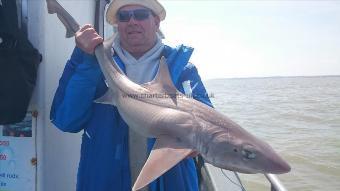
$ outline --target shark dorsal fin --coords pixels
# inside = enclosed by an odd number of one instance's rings
[[[169,137],[165,136],[160,136],[162,137],[157,138],[156,142],[150,154],[139,175],[137,178],[135,183],[132,189],[133,191],[138,190],[144,187],[163,174],[182,160],[187,157],[194,152],[192,149],[186,147],[180,142],[174,138]]]
[[[160,62],[158,72],[154,80],[153,79],[154,83],[162,84],[162,85],[167,87],[167,89],[171,88],[177,91],[177,90],[175,86],[172,81],[166,60],[164,56],[162,56],[160,60]]]
[[[170,99],[172,100],[175,105],[177,105],[177,96],[179,92],[178,91],[172,81],[171,78],[166,60],[164,56],[162,56],[160,60],[158,71],[154,79],[150,82],[143,84],[143,87],[150,90],[156,90],[159,92],[157,93],[162,93],[167,94]]]

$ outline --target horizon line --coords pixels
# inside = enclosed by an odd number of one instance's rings
[[[217,80],[232,79],[256,79],[273,78],[302,78],[300,77],[307,78],[324,77],[340,77],[340,74],[333,74],[331,75],[296,75],[288,76],[290,75],[284,76],[279,75],[269,76],[259,76],[241,77],[222,77],[206,79],[203,79],[203,81]]]

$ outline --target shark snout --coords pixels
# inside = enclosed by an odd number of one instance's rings
[[[290,165],[280,156],[273,150],[272,151],[267,153],[267,162],[265,163],[266,169],[267,169],[265,173],[278,174],[288,173],[291,169]]]
[[[259,141],[258,149],[259,155],[263,156],[259,158],[263,159],[258,161],[261,167],[262,165],[263,167],[264,173],[277,174],[279,174],[288,173],[291,169],[290,165],[277,153],[274,150],[270,145],[262,141]]]
[[[291,169],[290,165],[284,160],[280,157],[280,159],[276,159],[274,162],[274,164],[269,173],[274,174],[279,174],[288,173]]]

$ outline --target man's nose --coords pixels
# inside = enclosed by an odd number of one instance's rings
[[[139,22],[133,17],[135,16],[131,16],[128,22],[128,24],[135,24]]]

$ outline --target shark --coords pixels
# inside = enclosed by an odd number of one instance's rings
[[[143,136],[147,137],[156,138],[153,148],[133,186],[132,190],[138,190],[144,187],[170,169],[182,160],[191,156],[195,153],[199,153],[205,161],[217,167],[242,173],[280,174],[289,172],[292,167],[267,143],[251,134],[226,116],[215,109],[185,95],[178,91],[171,80],[166,60],[163,56],[160,60],[158,71],[154,79],[150,82],[139,85],[131,81],[122,71],[112,58],[113,36],[96,47],[95,54],[108,86],[108,91],[95,102],[115,105],[128,126]],[[67,30],[66,37],[72,37],[79,28],[79,24],[71,16],[56,0],[46,0],[49,14],[56,13]]]

